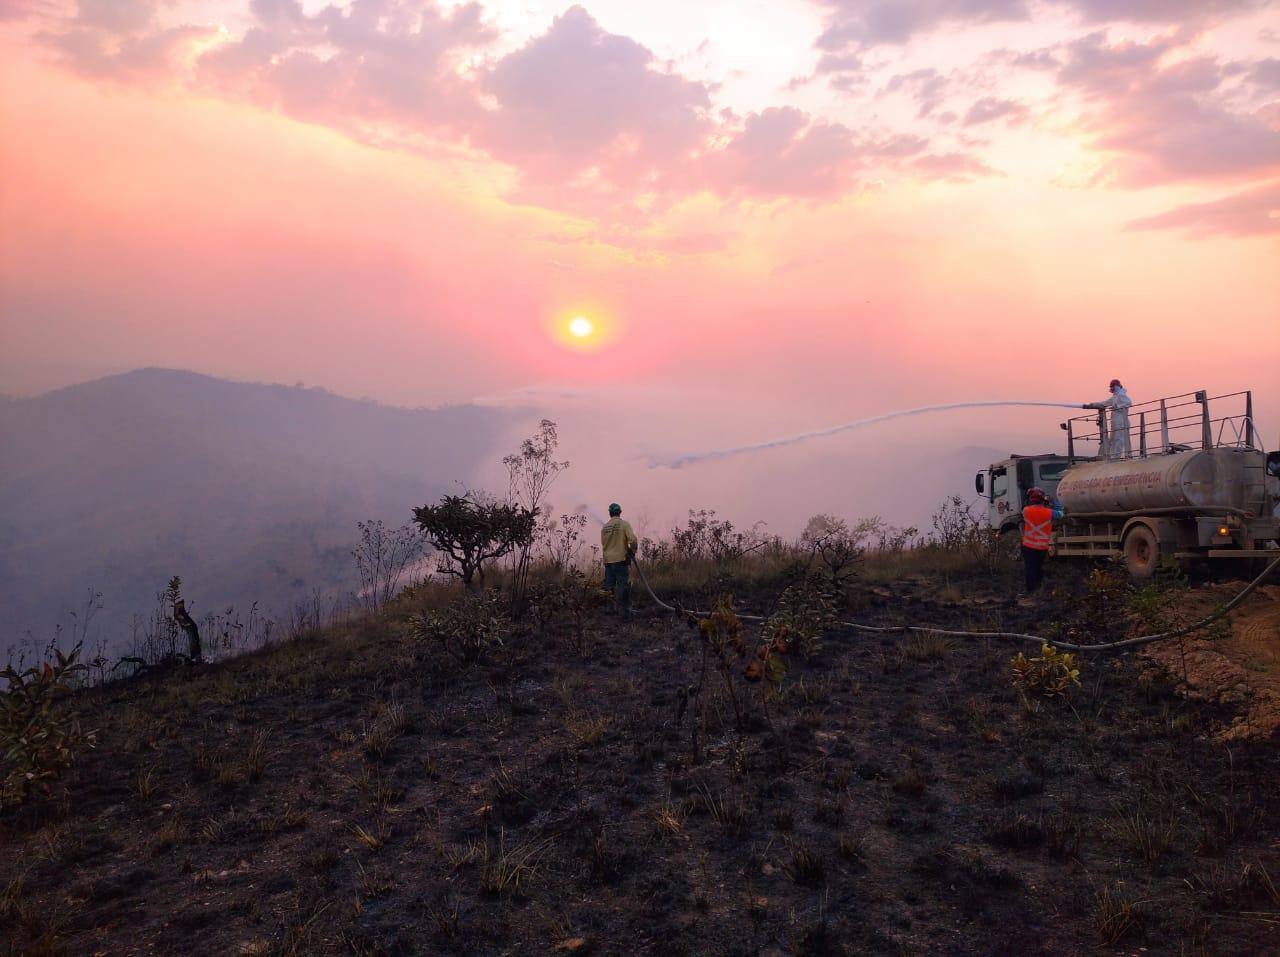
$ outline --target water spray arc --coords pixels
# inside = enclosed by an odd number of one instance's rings
[[[822,429],[736,447],[692,453],[666,460],[655,459],[650,462],[650,468],[666,467],[675,469],[708,460],[724,458],[792,445],[857,429],[891,420],[929,413],[971,408],[1020,406],[1067,408],[1080,409],[1080,403],[1025,400],[991,400],[983,401],[954,403],[934,405],[886,413]]]

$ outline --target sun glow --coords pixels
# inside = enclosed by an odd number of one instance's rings
[[[585,355],[595,355],[608,350],[617,344],[622,330],[617,317],[606,304],[593,302],[578,302],[546,314],[543,319],[543,327],[549,339],[562,349],[570,353]]]

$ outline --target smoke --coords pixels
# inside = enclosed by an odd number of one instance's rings
[[[649,464],[651,468],[665,467],[675,469],[713,459],[719,459],[797,444],[814,439],[851,431],[890,420],[927,413],[970,408],[1013,406],[1034,406],[1072,408],[1079,409],[1081,403],[1013,400],[995,400],[935,405],[887,413],[819,430],[806,432],[753,444],[723,449],[691,453],[668,460],[652,459]]]
[[[607,524],[608,520],[596,509],[589,505],[582,503],[573,510],[578,513],[585,513],[596,522],[601,525]]]

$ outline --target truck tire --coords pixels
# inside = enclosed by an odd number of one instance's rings
[[[1125,536],[1123,544],[1123,551],[1129,576],[1134,581],[1147,581],[1154,577],[1160,561],[1160,551],[1158,539],[1153,531],[1145,525],[1134,525]]]

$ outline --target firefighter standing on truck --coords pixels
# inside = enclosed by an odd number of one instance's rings
[[[1042,584],[1044,564],[1051,547],[1053,522],[1063,516],[1063,509],[1059,506],[1055,506],[1043,490],[1034,486],[1028,493],[1028,504],[1023,510],[1022,555],[1025,573],[1025,588],[1027,595],[1033,594]]]
[[[1132,453],[1128,409],[1134,404],[1118,378],[1109,383],[1110,398],[1102,401],[1082,404],[1082,408],[1089,409],[1110,410],[1110,428],[1104,447],[1100,449],[1100,455],[1107,459],[1128,458]]]
[[[629,565],[634,559],[638,545],[638,540],[630,524],[621,518],[621,505],[612,502],[608,508],[610,519],[601,529],[602,556],[605,570],[604,587],[613,593],[619,614],[625,620],[630,619],[630,594]]]

